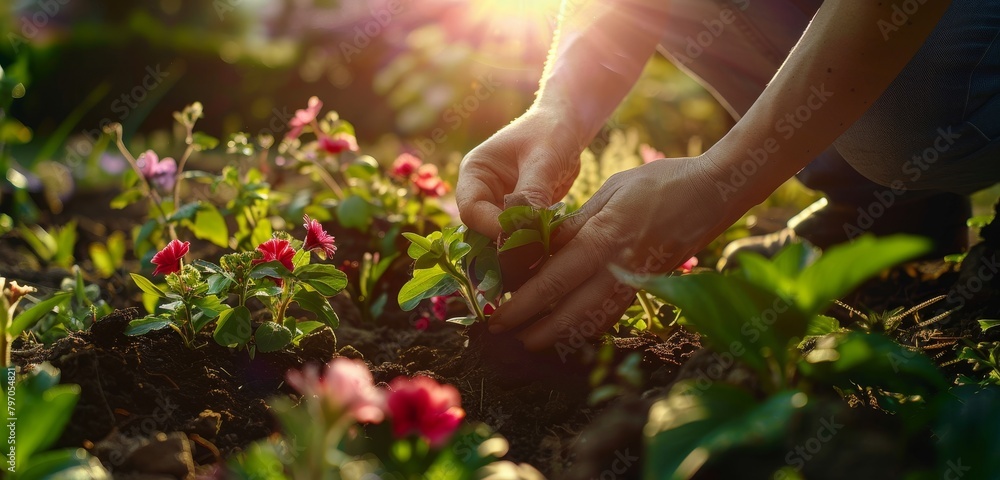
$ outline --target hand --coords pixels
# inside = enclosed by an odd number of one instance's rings
[[[530,205],[544,208],[566,195],[579,172],[583,141],[576,128],[570,126],[564,115],[554,109],[536,106],[470,152],[462,162],[456,192],[456,197],[462,221],[471,228],[491,238],[498,238],[501,232],[497,218],[504,208],[511,205]]]
[[[713,180],[716,169],[707,156],[695,158],[663,159],[612,176],[575,216],[563,223],[554,239],[555,246],[561,249],[542,266],[539,272],[515,293],[509,301],[500,306],[490,319],[490,329],[495,333],[510,330],[551,309],[545,316],[517,334],[529,350],[540,350],[576,337],[590,338],[598,336],[615,324],[634,298],[635,290],[617,281],[607,266],[618,263],[634,271],[645,273],[668,272],[689,258],[729,226],[742,211],[728,206],[718,192]]]

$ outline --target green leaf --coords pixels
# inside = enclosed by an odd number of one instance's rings
[[[926,253],[930,247],[930,242],[926,239],[901,235],[877,238],[870,236],[864,236],[851,243],[830,248],[813,264],[804,270],[798,279],[796,300],[801,310],[810,317],[823,311],[833,300],[841,298],[849,293],[866,280],[888,268]]]
[[[150,238],[154,231],[159,227],[159,223],[155,220],[149,220],[143,224],[136,236],[135,243],[137,247],[147,242]]]
[[[932,361],[924,356],[905,347],[882,335],[850,332],[845,334],[833,334],[819,339],[814,349],[807,354],[799,369],[805,376],[844,388],[850,388],[855,384],[864,387],[880,388],[885,391],[909,395],[921,395],[928,396],[946,390],[948,385],[943,376]]]
[[[196,333],[202,329],[209,321],[218,317],[221,313],[230,308],[223,303],[220,297],[213,295],[209,295],[204,297],[198,298],[192,301],[193,306],[202,314],[192,325]]]
[[[36,323],[56,307],[68,302],[73,293],[62,291],[55,293],[50,297],[37,303],[16,316],[14,318],[7,331],[11,337],[17,337],[25,330],[29,329]]]
[[[342,291],[348,284],[348,279],[345,273],[341,271],[332,265],[324,264],[309,264],[295,269],[294,276],[310,286],[323,295],[329,297],[336,295]]]
[[[371,205],[364,199],[356,195],[351,195],[343,200],[337,207],[337,217],[340,224],[346,228],[353,228],[364,231],[371,225],[372,219]]]
[[[226,274],[220,273],[215,273],[208,278],[207,283],[209,288],[206,293],[210,295],[215,295],[227,292],[230,285],[234,283],[234,280]]]
[[[317,315],[318,319],[331,328],[335,329],[339,327],[339,318],[326,297],[317,292],[303,289],[298,289],[293,296],[293,301],[304,309]]]
[[[683,382],[674,388],[668,398],[658,401],[650,410],[649,419],[644,431],[647,437],[646,479],[688,479],[694,476],[706,462],[728,451],[742,447],[757,450],[779,446],[795,413],[806,404],[807,399],[804,393],[792,390],[779,392],[760,403],[747,391],[727,384],[716,383],[701,391],[691,382]]]
[[[201,132],[194,132],[192,136],[192,144],[197,151],[204,151],[214,149],[219,143],[218,139]]]
[[[159,330],[168,327],[174,322],[169,318],[157,316],[148,316],[130,321],[128,327],[124,330],[125,335],[132,336],[139,336],[144,335],[152,331]]]
[[[503,252],[534,243],[542,243],[542,238],[541,233],[535,230],[522,229],[516,231],[508,237],[499,251]]]
[[[174,222],[182,220],[191,220],[201,208],[202,204],[200,201],[195,201],[182,206],[168,217],[168,222]]]
[[[835,333],[841,330],[841,326],[838,320],[834,318],[822,315],[818,315],[813,317],[808,324],[805,335],[807,336],[823,336],[828,334]]]
[[[49,479],[72,480],[78,479],[97,480],[111,480],[112,476],[102,465],[100,461],[81,448],[69,448],[60,450],[49,451],[31,456],[29,463],[18,470],[17,480],[40,480]]]
[[[432,250],[432,242],[428,239],[415,233],[407,232],[403,232],[402,235],[411,242],[411,244],[407,252],[409,256],[415,260],[418,259]]]
[[[166,297],[166,293],[164,292],[144,276],[133,273],[130,273],[131,278],[140,289],[147,294],[161,298]]]
[[[1000,326],[1000,320],[984,319],[978,320],[982,331],[985,332],[995,327]]]
[[[54,385],[58,380],[58,372],[47,364],[42,364],[53,373],[37,373],[24,379],[16,386],[14,399],[7,398],[7,388],[3,389],[6,406],[13,400],[15,409],[13,417],[17,418],[18,424],[29,428],[17,428],[17,446],[15,454],[15,464],[21,466],[26,466],[34,455],[45,450],[57,440],[70,419],[80,393],[80,387],[76,385]]]
[[[266,353],[281,350],[291,343],[292,339],[292,334],[290,330],[282,325],[267,320],[258,327],[254,336],[254,340],[258,350]]]
[[[402,310],[407,311],[413,310],[423,300],[435,296],[452,294],[459,289],[459,282],[437,265],[431,268],[415,270],[413,277],[401,289],[398,295],[398,301]]]
[[[297,333],[296,337],[304,336],[318,329],[326,326],[324,323],[316,321],[305,321],[301,322],[297,322],[296,325]]]
[[[144,193],[139,188],[133,188],[124,191],[114,198],[110,203],[110,207],[114,209],[123,209],[145,197]]]
[[[1000,413],[997,408],[1000,403],[1000,388],[994,386],[983,389],[971,386],[953,388],[945,398],[946,402],[941,407],[942,414],[936,420],[937,425],[933,426],[938,462],[938,472],[934,478],[995,479],[1000,469],[1000,435],[996,435],[1000,428]],[[970,468],[964,472],[961,467]]]
[[[265,262],[254,265],[249,276],[254,279],[258,279],[266,277],[281,278],[288,277],[291,273],[282,263],[274,259],[273,261]]]
[[[995,215],[991,213],[989,214],[978,215],[972,217],[967,220],[967,226],[971,228],[984,228],[994,221]]]
[[[539,215],[538,210],[530,206],[516,206],[505,209],[497,218],[504,232],[511,234],[517,230],[526,229],[539,229]]]
[[[462,317],[455,317],[447,319],[446,322],[458,324],[464,326],[468,326],[473,325],[477,321],[477,317],[473,315]]]
[[[242,347],[248,343],[252,335],[251,314],[246,307],[241,305],[231,309],[223,311],[218,318],[216,329],[213,335],[214,339],[219,345],[231,347]]]
[[[198,211],[193,224],[190,228],[192,232],[197,238],[207,240],[216,245],[224,248],[229,246],[229,236],[228,227],[224,218],[215,206],[204,202]]]

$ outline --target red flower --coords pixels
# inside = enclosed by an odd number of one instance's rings
[[[295,253],[287,240],[273,238],[259,245],[256,249],[262,254],[261,258],[255,259],[252,263],[257,264],[273,261],[277,261],[290,271],[294,268],[292,261]],[[277,286],[282,286],[282,279],[279,278],[269,277]]]
[[[483,306],[483,311],[484,315],[492,315],[495,311],[495,307],[491,304],[488,303]]]
[[[425,164],[420,166],[415,175],[413,181],[421,194],[430,197],[439,197],[444,195],[448,190],[448,186],[438,175],[438,170],[436,166],[432,164]]]
[[[426,438],[433,447],[439,447],[448,441],[465,416],[465,411],[461,408],[459,392],[453,386],[440,384],[427,377],[417,377],[413,378],[399,377],[392,381],[390,385],[391,392],[387,400],[388,412],[392,416],[393,432],[397,439],[416,433]]]
[[[301,370],[291,370],[285,375],[289,385],[305,396],[314,396],[320,401],[324,412],[330,416],[326,419],[333,423],[345,414],[351,415],[355,420],[365,423],[380,423],[384,417],[384,393],[374,387],[372,376],[366,365],[361,361],[339,357],[328,363],[321,379],[317,366],[310,364]]]
[[[335,238],[326,232],[318,221],[310,219],[308,215],[303,215],[304,225],[307,230],[306,238],[303,247],[304,250],[309,251],[318,250],[324,254],[325,258],[329,258],[333,256],[337,249],[334,243]]]
[[[407,179],[416,172],[422,166],[422,161],[418,158],[408,153],[403,153],[397,157],[392,166],[389,174],[399,179]]]
[[[356,139],[354,136],[344,132],[333,135],[334,136],[321,135],[319,142],[320,147],[327,152],[334,155],[342,153],[346,151],[358,151],[358,147]]]
[[[430,326],[430,318],[425,314],[415,321],[414,326],[418,331],[423,331],[427,330]]]
[[[698,261],[697,257],[692,257],[678,267],[683,273],[691,273],[694,267],[698,266]]]
[[[448,299],[453,295],[449,295],[445,296],[435,296],[431,298],[432,308],[432,312],[434,316],[439,320],[444,321],[447,319],[448,307]]]
[[[190,246],[190,242],[181,242],[175,239],[171,241],[168,245],[154,255],[151,261],[156,267],[153,272],[153,275],[166,274],[177,272],[181,270],[181,258],[188,253]]]
[[[289,122],[290,131],[286,135],[286,139],[294,139],[299,137],[304,127],[314,121],[322,108],[323,104],[317,97],[314,96],[309,99],[307,108],[297,110],[294,117]]]

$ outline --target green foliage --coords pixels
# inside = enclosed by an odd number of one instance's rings
[[[19,229],[21,236],[41,261],[67,269],[73,265],[74,261],[73,251],[77,240],[76,221],[71,221],[60,227],[53,227],[50,232],[37,225],[30,227],[22,225]]]
[[[926,242],[906,237],[891,237],[883,239],[863,238],[851,244],[832,248],[810,265],[811,256],[802,245],[791,246],[770,260],[753,254],[740,257],[742,269],[728,277],[714,272],[680,276],[642,277],[618,271],[619,277],[680,308],[684,321],[704,335],[708,346],[731,363],[738,361],[756,373],[758,387],[768,395],[762,401],[741,388],[713,380],[707,384],[682,383],[653,409],[646,432],[649,448],[648,478],[691,478],[706,463],[720,460],[730,449],[749,448],[767,451],[777,446],[793,416],[810,415],[809,398],[816,393],[829,395],[833,390],[874,394],[888,411],[909,409],[911,404],[937,398],[947,390],[947,382],[931,361],[881,335],[841,331],[836,321],[820,314],[834,301],[889,266],[922,253],[927,247]],[[806,354],[798,348],[807,335],[817,339],[814,347]]]
[[[18,381],[13,389],[14,397],[8,398],[8,382],[14,377],[12,372],[4,375],[3,386],[4,405],[8,405],[8,416],[16,426],[16,451],[12,448],[16,473],[8,474],[7,478],[19,480],[51,478],[71,478],[110,479],[111,477],[98,460],[89,456],[83,449],[48,450],[59,437],[69,421],[80,394],[79,385],[59,385],[59,371],[45,362],[36,367],[29,376]]]
[[[551,242],[552,236],[560,224],[570,217],[566,213],[566,204],[558,203],[546,208],[537,208],[529,206],[517,206],[508,208],[499,215],[498,219],[506,237],[499,250],[501,252],[536,243],[542,244],[546,259],[551,252]]]
[[[460,292],[474,314],[470,317],[449,320],[465,324],[487,320],[482,308],[489,303],[495,304],[497,299],[483,295],[498,294],[498,277],[494,275],[481,275],[482,269],[477,267],[477,260],[482,258],[487,266],[495,259],[495,248],[491,253],[482,235],[462,227],[448,227],[425,237],[412,233],[403,234],[411,243],[407,253],[415,262],[413,277],[400,290],[398,300],[402,310],[412,310],[423,300]]]
[[[94,323],[111,312],[112,308],[101,297],[100,287],[96,284],[85,283],[82,270],[75,266],[72,268],[73,276],[63,279],[58,290],[36,302],[15,319],[15,327],[23,320],[23,329],[17,331],[27,331],[42,343],[49,344],[66,336],[72,332],[86,330]]]

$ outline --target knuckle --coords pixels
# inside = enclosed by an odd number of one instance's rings
[[[542,298],[553,299],[564,294],[568,289],[566,281],[561,277],[554,275],[544,275],[537,277],[537,290]]]

